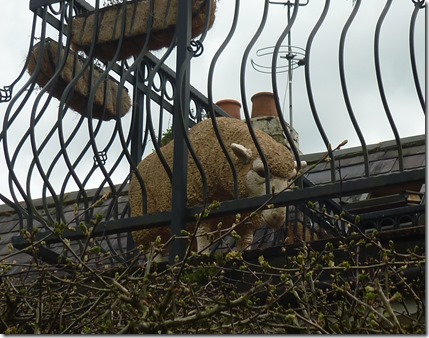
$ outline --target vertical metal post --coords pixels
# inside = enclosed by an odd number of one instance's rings
[[[142,65],[140,65],[137,70],[135,78],[134,89],[134,95],[136,98],[137,105],[133,105],[132,126],[132,133],[130,154],[133,161],[135,165],[138,165],[142,157],[143,153],[143,129],[144,103],[145,103],[144,98],[145,96],[143,92],[139,89],[138,82],[145,78],[145,67]],[[131,253],[135,247],[135,244],[131,232],[127,232],[127,261],[130,262],[133,255],[129,253]],[[131,174],[134,169],[131,165]]]
[[[190,101],[190,62],[188,45],[190,45],[191,31],[192,0],[181,0],[179,4],[177,23],[176,27],[177,35],[176,78],[176,94],[174,102],[173,125],[174,148],[173,161],[172,194],[172,235],[180,236],[181,232],[185,227],[187,200],[187,182],[188,152],[185,140],[188,128],[188,120]],[[186,248],[186,244],[185,240],[174,240],[172,244],[170,255],[170,263],[174,263],[175,257],[178,256],[180,260],[184,258]]]
[[[291,33],[291,29],[288,34],[288,56],[289,54],[288,63],[288,71],[289,69],[288,75],[289,97],[289,123],[292,134],[293,126],[293,122],[292,101],[292,58]],[[287,12],[288,20],[288,24],[290,23],[291,17],[290,9],[292,4],[288,0],[287,7],[288,5]]]
[[[137,83],[143,80],[145,76],[145,67],[141,64],[137,70],[135,78],[136,83],[134,85],[134,94],[137,98],[136,99],[137,105],[133,106],[133,110],[132,133],[133,136],[131,140],[131,156],[136,165],[140,162],[143,152],[143,148],[142,144],[143,138],[143,112],[145,105],[144,93],[138,88]]]

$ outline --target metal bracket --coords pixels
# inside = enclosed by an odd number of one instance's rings
[[[55,3],[61,2],[64,0],[30,0],[29,9],[34,12],[36,11],[43,6],[50,5],[51,5]],[[87,11],[89,11],[94,10],[94,8],[84,0],[75,0],[75,4]]]
[[[61,2],[61,0],[30,0],[29,9],[34,12],[36,11],[43,6],[50,5],[59,2]]]
[[[0,87],[0,103],[3,102],[8,102],[11,100],[12,96],[12,86],[4,86],[2,90]]]

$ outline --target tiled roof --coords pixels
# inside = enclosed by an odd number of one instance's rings
[[[399,164],[397,146],[395,141],[388,141],[367,146],[370,176],[390,173],[399,171]],[[353,147],[355,148],[342,149],[335,152],[335,163],[337,167],[336,174],[336,179],[348,180],[365,176],[364,157],[362,147]],[[401,139],[402,146],[403,164],[405,170],[410,169],[424,168],[426,156],[425,149],[425,135],[421,135]],[[331,182],[330,163],[326,162],[319,164],[306,175],[309,180],[316,185]],[[315,154],[302,155],[302,159],[307,161],[310,164],[317,162],[325,153],[315,153]]]

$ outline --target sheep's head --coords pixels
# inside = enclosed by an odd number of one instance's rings
[[[271,189],[275,192],[280,192],[289,188],[291,181],[296,177],[296,162],[291,161],[292,157],[288,155],[287,161],[288,160],[293,163],[284,163],[280,166],[275,163],[280,163],[277,158],[277,162],[268,156],[267,157],[269,172],[266,173],[263,163],[260,157],[252,158],[252,150],[240,144],[232,143],[231,148],[234,153],[243,164],[250,164],[249,169],[246,175],[246,184],[249,197],[265,195],[266,193],[266,179],[269,178]],[[268,226],[275,229],[279,228],[285,223],[286,215],[286,208],[283,207],[266,209],[261,212],[261,216]],[[301,162],[302,166],[306,164],[305,162]]]

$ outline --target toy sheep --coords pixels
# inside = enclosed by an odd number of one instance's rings
[[[264,167],[249,132],[247,125],[242,121],[230,118],[216,118],[220,133],[237,170],[239,194],[241,198],[264,195],[266,194]],[[206,175],[208,192],[208,203],[234,199],[234,195],[232,171],[218,142],[210,118],[194,126],[189,132],[189,138]],[[138,170],[144,182],[147,196],[147,209],[149,214],[163,212],[171,210],[171,183],[155,151],[138,164]],[[296,174],[296,167],[291,152],[283,145],[277,142],[267,134],[259,130],[254,130],[266,158],[270,172],[270,186],[278,192],[287,187],[288,183]],[[270,227],[276,229],[280,228],[285,222],[286,211],[284,207],[264,210],[252,217],[248,222],[237,227],[236,231],[241,237],[237,242],[237,249],[242,250],[248,248],[252,242],[254,231],[265,223]],[[203,205],[203,197],[201,176],[191,156],[189,156],[188,169],[188,207]],[[197,247],[198,251],[208,247],[210,243],[206,234],[217,230],[218,223],[222,221],[222,228],[229,228],[235,220],[235,215],[220,218],[208,219],[201,224],[197,233]],[[160,236],[163,244],[171,237],[170,227],[140,230],[132,234],[137,245],[142,244],[146,248]],[[139,181],[134,175],[131,180],[129,191],[129,201],[131,209],[131,216],[143,215],[142,198],[142,192]],[[161,148],[162,153],[170,168],[172,169],[174,140]],[[187,230],[193,232],[195,224],[188,224]],[[242,214],[243,219],[247,214]]]

